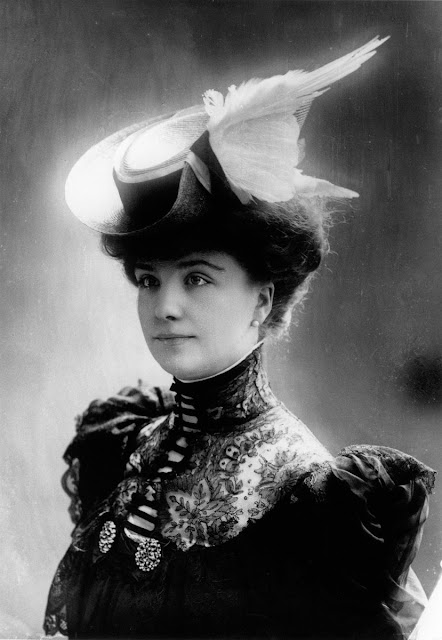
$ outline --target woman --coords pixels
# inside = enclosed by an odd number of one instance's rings
[[[105,251],[122,262],[128,279],[138,287],[138,311],[146,343],[157,362],[175,378],[171,391],[127,388],[105,402],[93,402],[78,422],[77,432],[64,457],[70,466],[63,483],[72,498],[73,542],[58,569],[50,593],[45,623],[47,634],[59,631],[73,637],[371,638],[407,638],[422,609],[425,596],[410,566],[418,547],[435,473],[410,456],[385,447],[353,446],[334,459],[307,428],[277,400],[270,389],[262,363],[263,343],[284,331],[326,249],[324,199],[354,197],[356,193],[304,175],[296,168],[300,154],[297,137],[311,101],[333,82],[360,67],[382,42],[376,39],[342,59],[309,74],[296,72],[231,88],[225,101],[215,91],[205,94],[206,111],[194,108],[125,129],[89,151],[71,172],[67,187],[67,202],[80,219],[101,232]]]

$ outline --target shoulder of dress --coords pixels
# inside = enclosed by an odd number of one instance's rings
[[[428,494],[433,491],[437,472],[410,455],[389,447],[370,445],[353,445],[343,448],[336,457],[322,462],[312,464],[311,468],[304,475],[298,486],[299,492],[306,492],[319,501],[332,497],[338,491],[344,488],[348,493],[369,499],[378,497],[383,494],[391,493],[398,488],[403,488],[418,482],[424,493]]]
[[[344,448],[335,459],[333,466],[334,474],[338,476],[340,471],[346,471],[371,480],[377,478],[381,485],[388,485],[386,474],[393,485],[403,485],[412,481],[421,481],[428,493],[433,491],[437,472],[412,456],[396,449],[384,446],[368,445],[353,445]]]
[[[174,396],[169,390],[158,387],[147,389],[140,387],[126,387],[106,400],[94,400],[77,419],[76,434],[68,446],[63,457],[68,467],[62,478],[62,486],[71,499],[69,510],[73,522],[77,523],[95,508],[97,504],[109,495],[123,478],[130,457],[138,446],[140,435],[145,441],[145,436],[152,434],[173,408]]]
[[[66,451],[64,456],[67,461],[75,456],[79,447],[81,448],[84,441],[90,441],[100,436],[128,436],[143,429],[158,417],[166,415],[172,411],[174,404],[174,394],[167,388],[159,387],[143,388],[142,386],[134,387],[127,387],[123,388],[116,394],[105,400],[95,399],[83,413],[76,418],[76,435]]]

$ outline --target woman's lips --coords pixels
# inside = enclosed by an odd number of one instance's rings
[[[185,342],[189,340],[194,338],[194,336],[178,335],[169,335],[166,334],[162,335],[154,336],[154,340],[164,344],[177,345]]]

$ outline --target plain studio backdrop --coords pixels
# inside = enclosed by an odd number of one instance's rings
[[[349,443],[374,443],[403,449],[436,469],[441,467],[442,438],[441,291],[441,64],[442,4],[437,2],[156,1],[128,0],[4,0],[0,1],[1,254],[2,398],[0,523],[0,638],[39,634],[50,580],[69,541],[68,501],[58,483],[65,466],[60,457],[74,433],[74,418],[96,397],[104,398],[139,379],[159,385],[171,381],[153,362],[143,342],[135,311],[135,290],[124,280],[119,266],[100,253],[97,236],[72,217],[64,202],[64,182],[71,165],[89,146],[118,129],[149,116],[200,103],[202,93],[210,87],[225,92],[230,84],[299,68],[315,68],[354,49],[376,35],[392,37],[360,71],[338,83],[313,106],[303,132],[307,142],[305,172],[361,192],[359,201],[339,215],[330,237],[331,248],[290,337],[267,352],[273,389],[307,424],[333,453]],[[442,503],[440,486],[434,497],[416,568],[428,593],[435,586],[442,557],[441,538]]]

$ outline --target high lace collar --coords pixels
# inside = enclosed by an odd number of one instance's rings
[[[261,344],[233,368],[205,380],[194,382],[185,382],[175,379],[170,389],[176,393],[176,403],[178,410],[183,396],[191,397],[197,413],[198,429],[211,432],[231,431],[253,419],[278,403],[270,388],[267,376],[263,366],[263,348]]]

